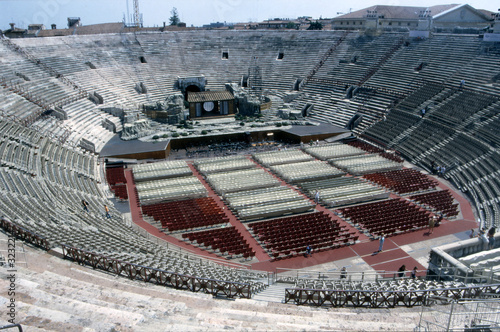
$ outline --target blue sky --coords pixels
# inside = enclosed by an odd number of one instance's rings
[[[139,0],[140,13],[143,13],[144,26],[161,26],[165,20],[168,24],[171,11],[173,7],[177,8],[181,20],[189,26],[198,26],[214,22],[239,22],[260,21],[271,18],[295,18],[301,16],[321,17],[325,18],[338,16],[337,12],[346,13],[377,4],[417,6],[428,6],[438,4],[454,3],[423,0],[417,2],[413,0],[393,0],[380,2],[368,0],[339,1],[331,0],[181,0]],[[128,5],[130,15],[133,11],[133,0],[0,0],[0,30],[9,28],[8,23],[13,22],[19,27],[25,28],[31,23],[42,23],[49,27],[53,22],[60,28],[67,26],[67,17],[80,17],[84,25],[109,22],[121,22],[126,14]],[[478,9],[498,10],[500,3],[490,0],[474,0],[466,3]]]

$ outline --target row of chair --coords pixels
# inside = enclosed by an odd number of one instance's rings
[[[429,224],[430,213],[403,199],[390,199],[385,201],[343,208],[337,210],[344,218],[348,219],[351,223],[356,224],[363,229],[373,234],[381,234],[392,235],[398,233],[403,233],[424,227]]]
[[[265,167],[269,167],[275,165],[304,162],[315,159],[309,155],[298,149],[286,149],[284,150],[273,151],[254,153],[253,158]]]
[[[170,231],[184,230],[215,225],[229,222],[228,219],[222,210],[211,197],[205,197],[201,198],[154,204],[142,206],[142,213],[152,217],[157,221],[161,222],[162,227]]]
[[[213,251],[229,258],[236,257],[242,257],[247,258],[255,256],[255,251],[253,251],[248,243],[234,226],[226,227],[196,232],[184,233],[181,237],[186,241],[188,240],[191,244],[199,246],[204,249]]]
[[[123,184],[126,183],[126,180],[123,167],[106,167],[106,178],[109,185]]]
[[[290,217],[286,217],[265,221],[252,223],[248,225],[253,235],[269,253],[274,260],[289,258],[298,256],[306,253],[308,246],[315,251],[322,251],[329,250],[354,243],[358,238],[354,232],[349,232],[336,221],[323,211]]]
[[[422,194],[418,195],[415,195],[408,197],[412,200],[431,209],[436,212],[439,212],[448,217],[452,216],[456,216],[458,213],[458,204],[454,203],[454,199],[449,190],[442,190]]]
[[[125,184],[120,184],[116,185],[111,185],[111,190],[115,195],[117,197],[123,200],[128,200],[128,196],[127,187]]]
[[[353,146],[345,144],[335,143],[330,144],[324,144],[305,148],[304,151],[321,160],[325,160],[335,158],[339,158],[348,156],[361,155],[365,153],[363,150]]]
[[[394,171],[380,173],[366,174],[363,177],[371,181],[388,188],[400,194],[404,194],[426,190],[436,187],[439,183],[416,170],[410,169],[403,169]]]

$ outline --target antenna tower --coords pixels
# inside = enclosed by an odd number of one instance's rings
[[[134,0],[134,24],[136,27],[140,27],[142,26],[142,22],[139,11],[139,0]]]

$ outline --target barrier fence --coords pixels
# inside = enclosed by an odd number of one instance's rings
[[[154,283],[160,285],[195,292],[204,292],[216,296],[223,296],[229,298],[239,297],[240,298],[251,298],[252,294],[251,284],[217,280],[179,274],[158,269],[125,262],[64,245],[61,245],[63,252],[63,257],[77,262],[77,263],[90,266],[95,269],[98,269],[118,275],[126,277],[132,280],[137,280]]]
[[[229,298],[251,298],[254,291],[250,284],[189,276],[125,262],[65,245],[61,245],[64,258],[72,260],[80,264],[90,266],[95,269],[99,269],[114,274],[127,277],[133,280],[138,280],[175,288],[187,290],[194,292],[204,292],[216,296],[221,296]],[[51,245],[47,239],[23,228],[5,219],[0,218],[0,227],[13,236],[24,241],[39,247],[47,251],[51,249]]]
[[[289,288],[285,289],[285,303],[291,302],[298,305],[330,306],[335,307],[349,307],[391,308],[397,306],[405,306],[409,307],[421,305],[429,305],[437,303],[447,303],[460,300],[469,299],[500,298],[500,284],[488,285],[454,288],[399,291],[351,290],[306,289],[294,288]]]
[[[45,238],[25,229],[24,228],[13,223],[5,219],[0,218],[0,227],[6,231],[10,233],[15,237],[29,243],[44,249],[48,251],[51,247],[49,241]]]

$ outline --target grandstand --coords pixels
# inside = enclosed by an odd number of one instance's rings
[[[498,262],[479,247],[479,239],[469,239],[475,249],[465,253],[477,255],[451,264],[447,256],[460,260],[465,251],[455,250],[428,263],[430,246],[466,239],[466,229],[500,226],[499,138],[500,87],[496,81],[499,69],[499,43],[488,43],[474,35],[435,34],[429,39],[410,38],[407,33],[388,32],[377,35],[340,31],[204,31],[146,32],[22,39],[0,39],[0,226],[7,234],[69,260],[108,273],[101,276],[75,265],[77,279],[87,274],[108,284],[109,274],[119,275],[120,287],[143,287],[152,293],[162,286],[229,299],[237,298],[281,303],[287,313],[297,313],[285,303],[314,306],[387,308],[442,304],[465,298],[499,298]],[[253,88],[265,92],[273,104],[266,118],[288,108],[298,112],[315,104],[300,120],[352,129],[352,137],[343,141],[293,144],[285,142],[226,142],[223,134],[203,154],[173,149],[169,158],[158,162],[125,160],[114,163],[99,156],[106,144],[123,130],[123,119],[108,109],[142,109],[142,105],[160,102],[177,91],[176,78],[205,75],[208,90],[224,90],[226,83],[241,83],[256,58],[261,78]],[[400,277],[395,272],[401,264],[419,269],[418,278]],[[430,218],[443,214],[444,220],[431,236],[427,230]],[[43,277],[55,282],[70,279],[55,272],[43,272]],[[407,316],[406,327],[417,320],[406,308],[393,308]],[[25,289],[32,289],[36,276],[27,272]],[[379,235],[387,235],[384,251],[377,253]],[[141,328],[141,315],[124,323]],[[459,274],[465,263],[479,274]],[[340,274],[340,266],[350,265],[347,281]],[[49,257],[43,252],[29,249],[29,257]],[[186,293],[186,297],[208,301],[207,295]],[[51,298],[58,291],[46,288],[44,295]],[[147,91],[136,91],[138,82],[147,87]],[[307,257],[307,246],[313,246],[313,257]],[[103,300],[95,305],[105,307],[112,300]],[[146,282],[145,286],[131,282],[124,278]],[[320,193],[320,202],[314,202],[316,190]],[[127,308],[120,307],[120,315],[126,316]],[[402,328],[385,322],[388,329]],[[82,201],[88,202],[88,211],[83,210]],[[348,328],[328,322],[332,328]],[[110,209],[109,219],[105,214],[104,205]],[[288,322],[293,330],[300,324]],[[26,315],[22,324],[31,325]],[[253,306],[241,304],[250,312]]]

